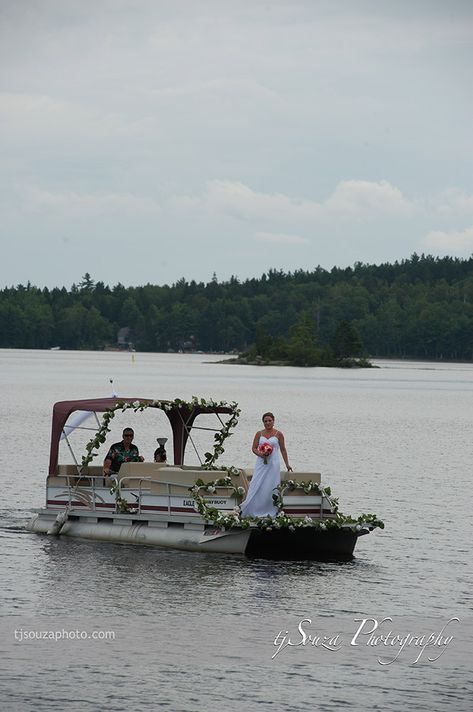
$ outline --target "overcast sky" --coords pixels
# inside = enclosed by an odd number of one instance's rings
[[[40,286],[70,286],[86,272],[105,283],[131,285],[172,283],[183,277],[200,281],[258,276],[271,267],[288,271],[351,265],[357,261],[376,263],[407,258],[414,252],[469,257],[473,252],[473,1],[465,0],[0,0],[0,287],[30,283]]]

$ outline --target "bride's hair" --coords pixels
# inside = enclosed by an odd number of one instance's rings
[[[265,417],[269,416],[270,417],[273,419],[274,422],[275,418],[272,412],[265,412],[262,417],[262,421],[264,422]]]

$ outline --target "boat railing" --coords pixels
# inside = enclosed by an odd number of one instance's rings
[[[166,487],[166,491],[165,495],[167,498],[168,516],[171,514],[171,498],[173,494],[171,491],[171,487],[183,488],[188,494],[189,490],[189,484],[173,481],[158,479],[160,480],[153,479],[149,477],[141,477],[125,476],[118,481],[118,495],[122,497],[123,482],[138,481],[138,495],[134,495],[137,499],[137,513],[141,514],[142,493],[143,494],[142,484],[144,481],[148,485],[154,484],[163,485]],[[224,489],[228,489],[228,485],[214,485],[215,490]]]
[[[68,492],[68,504],[71,509],[74,497],[78,498],[79,492],[79,487],[84,486],[92,489],[91,497],[83,497],[79,496],[79,499],[87,499],[87,502],[93,511],[96,509],[96,482],[100,479],[104,481],[103,474],[99,475],[93,474],[77,475],[65,475]],[[85,485],[85,483],[81,483],[81,479],[90,481]]]
[[[127,488],[125,483],[137,483],[132,487],[136,491],[131,493],[136,499],[136,503],[127,502],[128,505],[133,504],[136,508],[138,513],[142,514],[142,505],[143,495],[154,485],[165,488],[160,494],[167,498],[167,513],[171,515],[171,496],[179,496],[180,493],[173,492],[171,488],[183,490],[186,495],[190,498],[189,490],[191,485],[187,482],[180,482],[175,480],[161,479],[155,479],[150,476],[141,476],[125,475],[117,481],[117,496],[127,500],[123,496],[122,490]],[[68,499],[68,507],[72,508],[74,500],[78,499],[90,509],[96,511],[96,502],[101,500],[104,487],[110,488],[105,483],[104,474],[87,473],[82,475],[62,475],[67,483]],[[324,501],[328,503],[330,509],[334,509],[334,504],[326,493],[322,492],[320,496],[319,514],[320,518],[324,518]],[[229,490],[227,485],[214,485],[216,491],[221,490]]]
[[[105,478],[103,474],[94,473],[76,474],[62,473],[57,476],[61,481],[65,481],[67,489],[68,505],[70,509],[73,507],[73,501],[78,499],[89,508],[95,512],[96,506],[97,495],[102,496],[98,492],[99,488],[102,493],[104,487],[110,488],[105,483]],[[48,478],[49,483],[52,478]]]
[[[143,481],[149,484],[153,481],[150,477],[136,477],[126,476],[118,480],[118,494],[121,498],[122,494],[122,483],[125,481],[138,481],[138,495],[133,495],[138,497],[137,501],[138,513],[141,514],[142,485]],[[169,497],[168,495],[168,512],[170,512]]]
[[[191,497],[189,490],[192,486],[189,482],[180,482],[175,480],[157,479],[144,475],[140,476],[126,475],[118,480],[104,477],[103,473],[92,473],[88,472],[83,474],[73,474],[65,473],[57,476],[58,482],[51,483],[52,487],[60,485],[61,480],[67,487],[67,505],[69,509],[73,508],[74,502],[78,500],[89,509],[93,511],[97,510],[96,502],[103,502],[103,490],[113,488],[113,483],[117,480],[117,496],[125,499],[121,490],[127,489],[125,483],[136,483],[133,487],[136,492],[131,493],[136,499],[137,512],[141,513],[143,495],[147,493],[152,485],[163,486],[166,491],[159,493],[167,498],[167,513],[171,514],[171,496],[180,496],[180,493],[173,492],[171,488],[182,490],[182,494]],[[215,491],[228,489],[227,485],[215,486]],[[48,482],[57,478],[49,477]],[[47,487],[46,500],[48,500],[48,488]]]
[[[74,499],[80,501],[93,511],[97,510],[96,506],[97,496],[102,497],[101,493],[105,486],[108,490],[110,486],[105,484],[106,479],[103,474],[88,473],[84,474],[64,474],[59,476],[64,479],[66,484],[68,501],[67,505],[70,510],[73,506]],[[145,477],[135,478],[128,477],[120,479],[119,488],[120,493],[120,483],[125,479],[138,479],[140,482],[140,494],[139,499],[141,505],[141,482],[148,479]]]

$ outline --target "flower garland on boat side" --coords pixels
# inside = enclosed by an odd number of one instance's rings
[[[245,491],[243,487],[234,485],[230,475],[226,475],[228,476],[206,483],[201,479],[197,479],[195,485],[189,489],[198,495],[200,489],[209,494],[216,494],[217,488],[222,487],[230,488],[232,490],[232,494],[238,503],[242,501]],[[227,468],[229,469],[236,470],[237,475],[241,474],[237,468]]]
[[[278,487],[278,494],[273,496],[273,500],[280,510],[275,517],[268,515],[264,517],[241,517],[240,510],[238,504],[230,514],[225,514],[214,507],[208,506],[200,492],[201,490],[213,494],[218,486],[226,486],[232,488],[236,501],[240,502],[244,492],[242,487],[233,487],[232,480],[228,477],[206,483],[201,480],[197,480],[196,484],[189,489],[194,499],[194,508],[204,519],[223,530],[238,527],[244,529],[254,525],[265,531],[284,529],[291,531],[302,528],[314,528],[321,531],[348,528],[354,531],[358,531],[367,526],[373,529],[377,527],[384,529],[384,523],[374,514],[362,514],[356,519],[348,515],[344,515],[338,512],[338,500],[331,498],[336,515],[336,519],[315,520],[307,516],[298,518],[286,515],[283,509],[282,495],[287,489],[292,490],[300,488],[307,493],[313,492],[322,495],[330,495],[331,489],[311,481],[299,482],[292,480],[285,482]]]
[[[335,513],[338,511],[338,498],[331,497],[331,488],[312,481],[313,480],[299,482],[293,479],[284,481],[276,488],[277,492],[272,495],[273,503],[280,511],[283,507],[283,495],[287,490],[292,491],[296,489],[302,489],[307,494],[314,493],[314,494],[327,497],[334,508]]]
[[[227,477],[206,483],[198,479],[195,485],[189,489],[194,499],[194,507],[205,520],[214,524],[223,530],[234,527],[247,528],[253,524],[266,531],[287,528],[291,531],[304,527],[313,527],[321,530],[330,529],[337,529],[350,524],[353,531],[359,531],[365,526],[384,528],[384,523],[373,514],[363,514],[357,519],[338,513],[338,500],[331,498],[336,514],[336,518],[325,521],[314,520],[309,517],[297,518],[286,515],[282,509],[282,496],[287,489],[292,490],[300,487],[307,493],[313,492],[317,494],[330,496],[331,492],[330,487],[325,487],[311,481],[303,482],[288,480],[278,487],[278,493],[272,496],[275,504],[280,510],[275,517],[241,517],[238,504],[230,514],[224,514],[215,508],[208,506],[199,491],[203,490],[209,493],[215,493],[217,487],[230,487],[237,502],[241,502],[244,492],[243,487],[234,487],[230,476],[239,476],[240,470],[234,466],[217,468],[216,461],[224,451],[223,444],[231,434],[230,430],[236,426],[241,412],[236,402],[207,400],[193,396],[190,402],[177,398],[172,401],[155,400],[150,402],[135,401],[131,403],[120,401],[113,407],[103,412],[102,423],[96,434],[86,445],[87,455],[82,457],[82,467],[87,466],[98,454],[97,450],[106,440],[110,422],[118,411],[124,412],[131,408],[136,412],[152,407],[168,411],[183,405],[191,409],[198,406],[205,407],[227,407],[231,409],[230,417],[220,430],[215,433],[213,452],[204,453],[205,461],[201,468],[208,470],[224,470],[228,473]],[[117,511],[123,513],[130,511],[127,502],[121,495],[116,481],[110,491],[115,494]]]
[[[231,476],[217,479],[211,482],[205,483],[200,479],[196,480],[195,486],[188,488],[194,500],[194,508],[203,518],[224,530],[225,529],[237,526],[244,528],[249,528],[250,522],[246,523],[240,516],[240,509],[237,503],[230,514],[224,514],[214,507],[208,506],[200,492],[203,491],[209,494],[215,494],[218,487],[226,487],[232,490],[232,494],[238,504],[241,502],[245,493],[244,488],[240,486],[235,486],[232,481]],[[236,470],[238,468],[231,468]]]
[[[115,495],[116,511],[119,513],[133,513],[138,510],[130,508],[129,504],[126,499],[122,497],[120,492],[118,479],[113,477],[113,483],[110,489],[110,494]]]

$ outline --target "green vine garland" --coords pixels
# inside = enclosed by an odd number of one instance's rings
[[[234,486],[230,477],[203,484],[203,480],[197,480],[196,484],[189,489],[195,501],[194,508],[207,521],[224,530],[236,527],[244,529],[254,525],[265,531],[269,531],[287,528],[290,532],[302,528],[314,528],[320,531],[340,529],[344,527],[356,532],[368,525],[373,529],[377,527],[384,529],[384,522],[374,514],[362,514],[356,519],[348,515],[344,515],[338,512],[338,500],[331,499],[336,515],[336,519],[315,520],[307,516],[303,517],[292,517],[285,514],[282,508],[283,503],[282,496],[285,491],[300,488],[307,493],[313,492],[317,494],[330,496],[331,492],[330,488],[311,481],[301,482],[290,480],[281,484],[278,488],[278,494],[273,495],[273,500],[279,510],[275,517],[268,515],[264,517],[241,517],[239,505],[235,507],[231,513],[225,514],[213,507],[209,507],[200,493],[201,490],[214,494],[216,486],[226,486],[231,488],[238,503],[242,500],[243,488]]]
[[[193,396],[190,402],[177,398],[171,401],[154,400],[150,402],[144,402],[137,400],[131,403],[124,401],[118,401],[116,405],[104,411],[100,428],[95,435],[86,445],[87,454],[82,457],[82,467],[89,465],[98,454],[97,450],[105,442],[110,431],[109,424],[118,411],[124,412],[130,408],[135,412],[141,412],[150,407],[157,408],[168,412],[175,407],[185,406],[190,410],[196,407],[206,407],[210,408],[227,407],[231,409],[230,416],[220,429],[215,433],[213,451],[204,453],[205,460],[202,468],[208,470],[217,469],[215,462],[224,451],[223,443],[233,433],[229,432],[237,425],[240,413],[237,402],[228,403],[224,401],[217,402],[212,399],[207,400]],[[118,513],[124,513],[131,512],[128,502],[121,496],[118,480],[116,480],[110,489],[110,494],[115,495],[116,509]],[[232,475],[239,475],[239,470],[234,467],[217,468],[222,469]]]
[[[231,436],[230,430],[236,426],[241,412],[235,402],[229,403],[225,401],[216,402],[212,399],[208,400],[194,396],[189,402],[177,398],[171,401],[154,400],[150,402],[144,402],[137,400],[131,403],[119,400],[116,405],[104,411],[100,428],[95,435],[86,445],[87,454],[82,457],[82,467],[88,466],[98,454],[97,449],[106,441],[107,435],[110,431],[109,424],[118,411],[124,412],[130,408],[135,412],[141,412],[150,407],[158,408],[165,411],[169,411],[176,407],[186,406],[190,410],[196,407],[207,407],[211,408],[222,407],[227,407],[231,409],[230,416],[219,431],[215,432],[213,452],[205,452],[204,469],[216,469],[215,462],[224,451],[223,444],[227,438]],[[236,468],[224,468],[228,470],[236,470]]]
[[[207,521],[223,530],[237,527],[245,529],[255,525],[262,530],[269,531],[285,528],[291,531],[301,528],[315,528],[321,531],[341,528],[347,525],[354,531],[359,531],[365,526],[384,528],[384,523],[373,514],[362,514],[356,519],[338,512],[338,500],[331,497],[331,489],[315,482],[288,480],[281,483],[273,497],[273,501],[279,510],[276,516],[254,517],[241,517],[238,504],[230,514],[224,514],[217,509],[207,505],[200,492],[215,493],[217,487],[227,487],[232,489],[232,493],[238,503],[242,501],[244,494],[244,489],[233,484],[231,477],[239,476],[240,470],[234,466],[224,467],[217,467],[215,463],[224,450],[223,444],[227,438],[231,436],[231,431],[237,424],[241,412],[237,403],[217,402],[212,399],[207,400],[193,396],[190,403],[177,398],[172,401],[154,400],[148,403],[137,400],[133,402],[118,401],[116,405],[104,412],[101,425],[96,434],[86,445],[87,455],[82,457],[82,467],[89,465],[98,454],[97,450],[105,441],[110,430],[109,425],[117,412],[132,409],[136,412],[152,407],[167,411],[184,406],[191,410],[196,407],[227,407],[231,408],[230,417],[215,434],[213,452],[205,452],[202,468],[206,470],[223,470],[228,473],[226,477],[205,483],[200,478],[189,490],[194,500],[194,508]],[[336,519],[315,520],[307,516],[299,518],[286,515],[283,510],[283,496],[286,490],[291,491],[298,487],[308,494],[312,492],[329,497],[336,514]],[[121,495],[118,480],[115,480],[110,490],[115,496],[117,512],[124,513],[132,511],[128,503]]]
[[[130,508],[129,504],[126,499],[121,496],[118,479],[115,476],[113,479],[113,483],[110,489],[110,494],[115,495],[116,511],[119,513],[133,513],[137,510]]]
[[[283,495],[287,490],[292,491],[295,489],[302,489],[307,494],[314,493],[318,495],[329,497],[331,503],[336,511],[338,511],[338,498],[331,498],[331,488],[314,482],[310,480],[306,482],[302,481],[300,482],[293,480],[285,480],[276,488],[278,492],[272,495],[273,503],[278,509],[282,509],[283,505]]]

